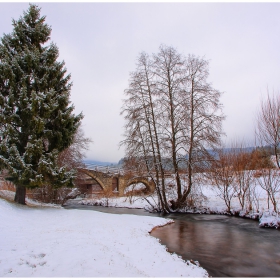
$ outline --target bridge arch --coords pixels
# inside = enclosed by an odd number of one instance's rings
[[[144,184],[145,186],[148,190],[148,191],[153,192],[155,189],[155,185],[153,181],[149,181],[147,178],[143,177],[137,177],[135,178],[134,178],[128,181],[126,185],[125,189],[129,187],[130,185],[140,183]]]
[[[106,188],[105,184],[101,181],[99,177],[97,176],[92,172],[88,171],[85,169],[83,169],[82,172],[95,180],[100,185],[103,190],[107,189]]]
[[[155,185],[149,176],[145,177],[146,176],[133,176],[133,174],[122,174],[120,171],[116,172],[107,168],[106,167],[105,171],[103,167],[99,169],[95,167],[91,167],[90,169],[86,168],[82,168],[79,170],[91,178],[95,180],[104,191],[111,190],[118,196],[125,196],[125,191],[129,186],[133,184],[142,183],[145,187],[142,191],[155,192]]]

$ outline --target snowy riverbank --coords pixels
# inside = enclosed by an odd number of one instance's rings
[[[189,262],[185,262],[175,254],[168,253],[163,245],[156,239],[148,234],[154,227],[166,224],[171,221],[162,218],[130,215],[119,215],[109,214],[92,211],[71,210],[22,206],[0,199],[0,238],[1,242],[0,251],[0,277],[208,277],[207,271]]]
[[[259,196],[257,201],[259,210],[257,212],[254,208],[250,211],[241,211],[237,196],[232,199],[231,215],[236,215],[242,217],[259,220],[259,225],[263,227],[267,227],[280,228],[280,217],[272,210],[267,208],[267,199],[266,192],[262,189],[259,186],[257,190]],[[205,185],[201,187],[201,191],[203,199],[201,199],[200,205],[198,205],[194,208],[183,209],[179,212],[193,213],[218,214],[230,214],[226,211],[227,208],[224,202],[210,186]],[[85,205],[95,205],[115,207],[135,208],[144,209],[149,209],[150,205],[147,201],[141,197],[112,197],[110,198],[103,198],[99,199],[95,198],[81,200],[79,203]],[[152,197],[147,198],[150,202],[152,204],[157,200],[155,195],[152,199]],[[280,201],[280,197],[278,197],[278,201]]]

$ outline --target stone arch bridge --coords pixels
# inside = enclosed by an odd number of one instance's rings
[[[87,188],[93,188],[93,186],[97,186],[96,190],[110,190],[118,194],[118,196],[124,196],[125,189],[131,185],[137,183],[143,183],[146,187],[149,192],[154,192],[155,188],[155,184],[148,176],[144,177],[137,176],[133,173],[126,174],[123,169],[106,166],[91,165],[89,164],[84,168],[82,168],[79,170],[87,176],[84,180],[84,184],[87,185]],[[98,185],[100,188],[98,189]]]

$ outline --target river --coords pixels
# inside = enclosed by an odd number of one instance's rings
[[[185,214],[177,213],[163,216],[175,220],[174,223],[166,226],[154,229],[150,234],[159,239],[161,243],[167,246],[169,252],[175,252],[184,259],[198,261],[202,267],[206,269],[211,277],[280,277],[280,244],[279,240],[280,234],[280,230],[260,228],[257,221],[235,217],[222,215],[192,214]],[[142,209],[134,209],[94,206],[80,205],[72,203],[65,206],[66,209],[78,209],[91,210],[115,214],[127,214],[151,216],[162,216],[161,214],[156,214],[147,212]]]

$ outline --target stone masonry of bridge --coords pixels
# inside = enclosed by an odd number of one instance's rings
[[[155,188],[155,186],[154,182],[147,177],[138,177],[134,175],[130,175],[117,173],[112,173],[109,171],[107,172],[88,169],[81,169],[82,172],[97,181],[100,186],[101,186],[103,190],[107,190],[118,191],[118,195],[120,196],[124,196],[124,192],[127,187],[133,184],[138,183],[143,183],[150,192],[154,192]]]

